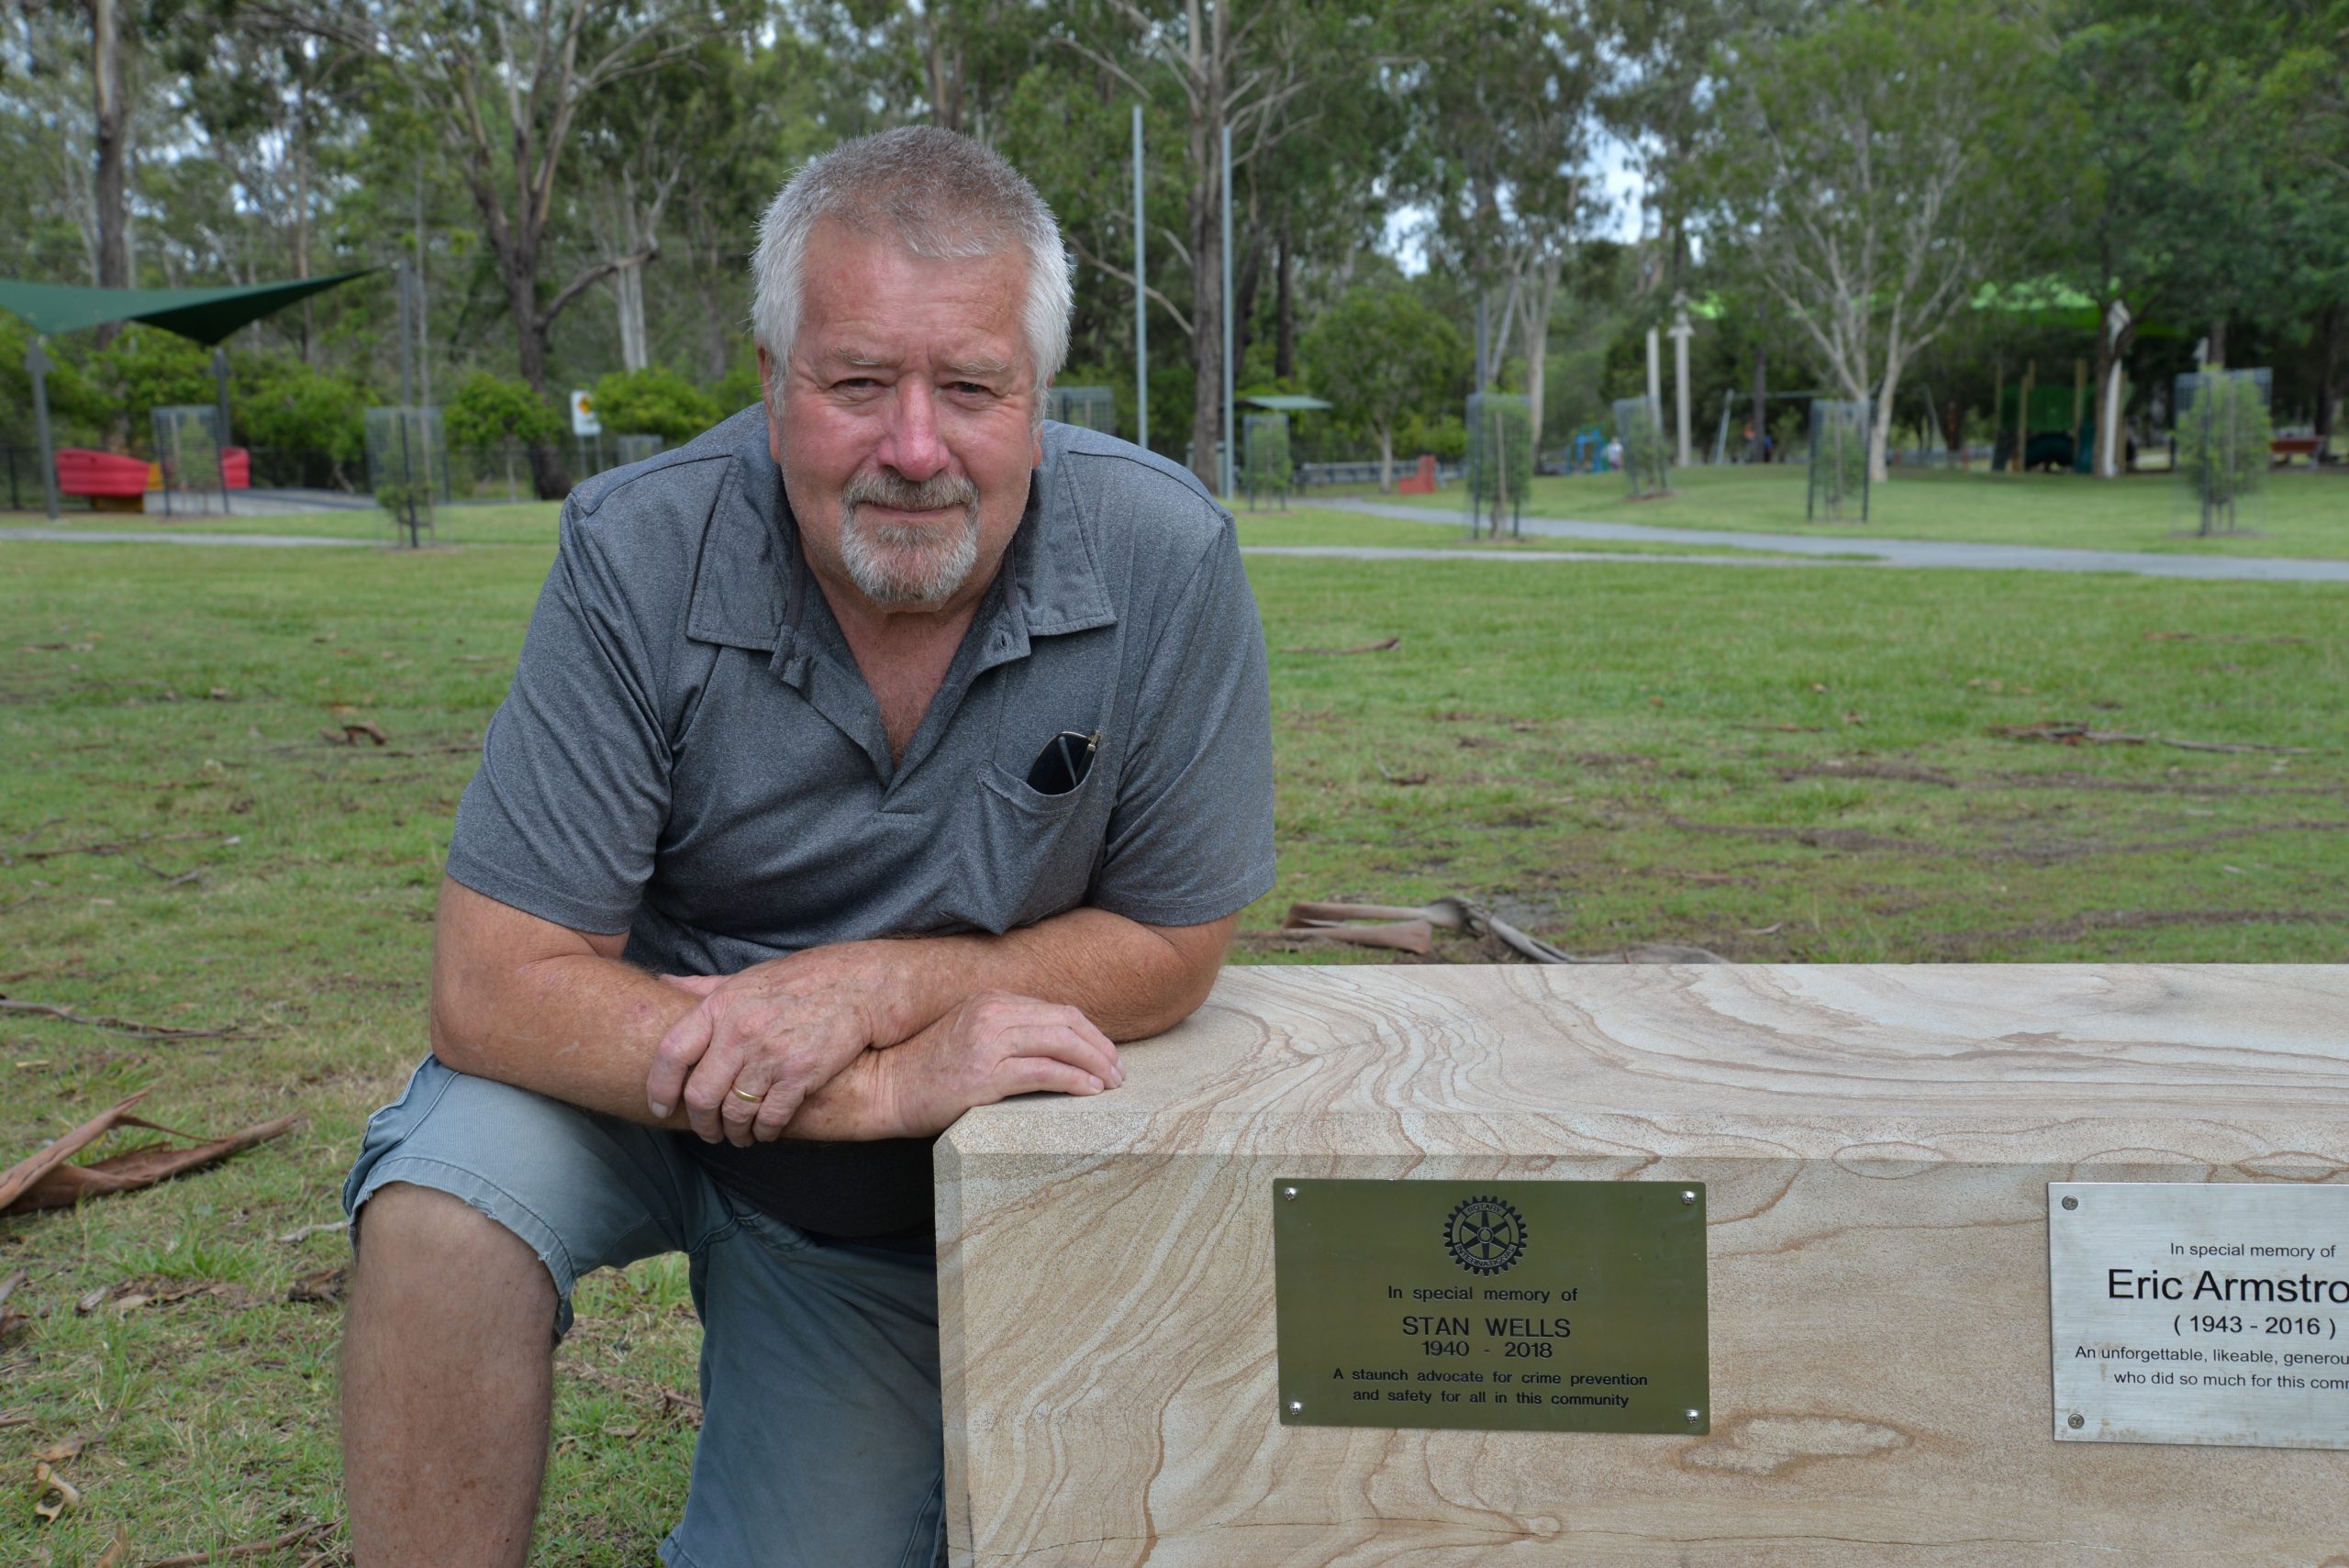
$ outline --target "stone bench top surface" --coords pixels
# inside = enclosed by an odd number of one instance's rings
[[[1196,1016],[1161,1037],[1124,1048],[1128,1079],[1119,1090],[1085,1099],[1036,1095],[971,1112],[944,1136],[950,1162],[991,1156],[1181,1153],[1350,1156],[1739,1156],[1814,1159],[1890,1166],[1970,1159],[2092,1161],[2105,1168],[2208,1162],[2211,1179],[2338,1180],[2349,1172],[2349,966],[2186,965],[1533,966],[1231,967]]]

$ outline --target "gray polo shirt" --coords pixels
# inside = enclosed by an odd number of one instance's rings
[[[628,934],[627,959],[663,973],[723,973],[810,947],[883,936],[1008,930],[1083,905],[1162,926],[1201,924],[1232,913],[1270,890],[1274,878],[1269,706],[1264,639],[1230,517],[1186,472],[1112,437],[1048,423],[1023,521],[904,758],[893,766],[879,710],[801,553],[760,408],[753,406],[674,452],[596,477],[573,492],[509,694],[489,727],[483,763],[462,796],[446,867],[451,878],[489,897],[577,931]],[[926,1230],[931,1215],[928,1141],[823,1145],[787,1140],[742,1151],[684,1136],[721,1184],[770,1213],[818,1233],[868,1237]],[[1027,782],[1039,752],[1063,730],[1101,737],[1090,771],[1074,790],[1044,795]]]

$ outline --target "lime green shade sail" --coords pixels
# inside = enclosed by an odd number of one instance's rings
[[[304,298],[362,276],[377,269],[363,269],[324,276],[258,285],[183,289],[116,289],[0,280],[0,307],[22,318],[40,334],[54,334],[120,321],[139,321],[208,346],[217,345],[239,328]]]

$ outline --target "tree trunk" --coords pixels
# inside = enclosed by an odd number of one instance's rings
[[[2227,319],[2221,316],[2212,320],[2207,347],[2206,362],[2210,368],[2223,368],[2227,363]]]
[[[1246,367],[1262,267],[1262,246],[1260,234],[1252,218],[1244,223],[1235,215],[1235,226],[1249,235],[1236,260],[1234,284],[1234,376]]]
[[[2317,364],[2314,435],[2318,438],[2320,461],[2332,430],[2339,399],[2336,386],[2344,313],[2343,303],[2335,302],[2320,312],[2316,339]]]
[[[644,313],[642,263],[631,261],[620,267],[612,279],[617,312],[623,369],[631,372],[645,370],[650,363]]]
[[[509,309],[517,331],[518,368],[523,380],[542,397],[551,397],[547,362],[548,323],[540,316],[536,297],[536,257],[517,255],[499,257],[506,277]],[[529,447],[529,455],[536,493],[540,500],[560,500],[568,495],[573,484],[563,454],[556,439],[541,439]]]
[[[1766,306],[1756,312],[1752,390],[1752,437],[1749,443],[1748,462],[1755,463],[1766,462],[1768,454],[1768,412],[1766,345],[1761,334],[1766,317]]]
[[[131,285],[127,193],[128,101],[125,84],[125,66],[117,0],[92,0],[95,175],[93,191],[99,287],[128,287]],[[99,326],[96,339],[102,348],[122,330],[120,322]]]
[[[1543,260],[1532,298],[1528,304],[1525,324],[1528,362],[1527,374],[1530,438],[1533,450],[1533,471],[1538,473],[1545,417],[1547,339],[1563,260],[1553,252]]]
[[[2117,302],[2104,302],[2099,316],[2096,397],[2096,453],[2092,466],[2095,477],[2118,478],[2123,471],[2124,435],[2117,409],[2111,407],[2114,368],[2124,361],[2135,337],[2135,319],[2132,312],[2116,334],[2111,324]]]
[[[1392,426],[1382,423],[1376,427],[1380,450],[1380,466],[1379,487],[1382,494],[1392,492],[1393,462]]]
[[[1195,80],[1203,83],[1188,122],[1188,150],[1194,172],[1188,211],[1193,268],[1193,354],[1195,375],[1192,446],[1192,471],[1213,492],[1220,489],[1216,447],[1221,424],[1222,328],[1220,216],[1221,182],[1220,144],[1227,106],[1223,41],[1223,6],[1217,4],[1202,18],[1197,0],[1189,9],[1188,44]]]
[[[1275,374],[1285,382],[1296,376],[1296,330],[1293,273],[1294,257],[1285,228],[1277,247],[1276,275]]]

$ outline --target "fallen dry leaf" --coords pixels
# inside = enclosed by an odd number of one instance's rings
[[[48,1462],[37,1462],[33,1478],[40,1490],[33,1511],[46,1522],[54,1522],[67,1511],[80,1505],[83,1499],[81,1492],[70,1483],[54,1473]]]
[[[312,1272],[298,1278],[288,1290],[288,1302],[332,1305],[340,1302],[348,1285],[349,1264],[343,1263]]]
[[[84,1447],[86,1440],[77,1436],[36,1451],[32,1457],[38,1462],[52,1464],[62,1463],[79,1455]]]
[[[106,1549],[94,1563],[92,1568],[122,1568],[128,1555],[129,1544],[127,1527],[117,1526],[115,1535]]]

